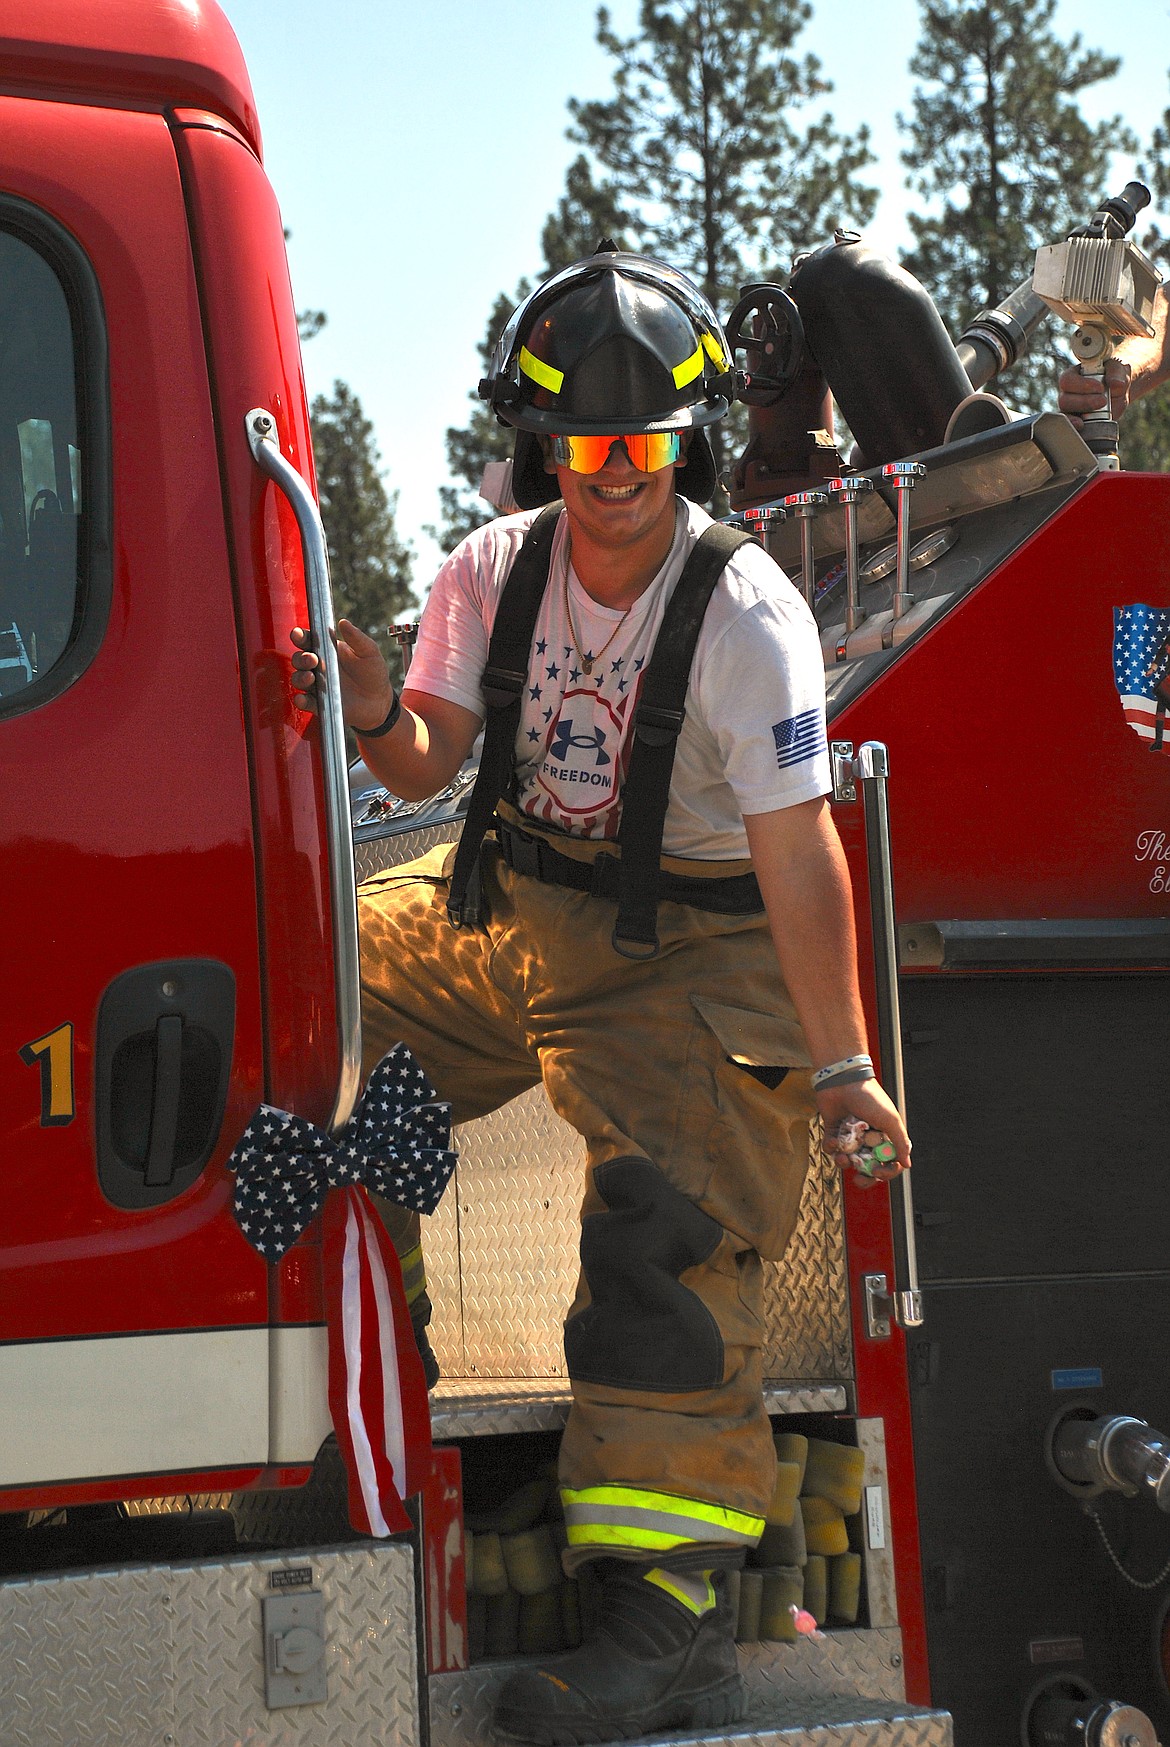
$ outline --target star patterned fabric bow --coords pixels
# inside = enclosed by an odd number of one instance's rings
[[[330,1189],[363,1185],[389,1200],[428,1215],[435,1210],[457,1161],[450,1147],[450,1104],[436,1100],[434,1089],[406,1044],[398,1043],[377,1065],[351,1118],[335,1139],[306,1119],[264,1104],[259,1107],[227,1162],[236,1175],[234,1211],[243,1234],[267,1262],[279,1261],[317,1214]]]
[[[260,1106],[227,1163],[236,1172],[235,1214],[243,1234],[266,1261],[277,1262],[322,1211],[322,1285],[328,1335],[328,1397],[330,1412],[347,1471],[350,1521],[357,1533],[381,1537],[411,1529],[402,1500],[422,1489],[431,1468],[431,1432],[426,1383],[410,1318],[398,1257],[367,1190],[427,1214],[436,1207],[456,1162],[450,1146],[450,1105],[436,1100],[434,1090],[408,1048],[400,1042],[377,1065],[352,1116],[334,1139],[308,1120],[270,1106]]]

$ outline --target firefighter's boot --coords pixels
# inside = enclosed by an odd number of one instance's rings
[[[494,1720],[499,1731],[540,1747],[574,1747],[578,1744],[631,1739],[674,1728],[714,1729],[742,1720],[747,1702],[737,1665],[727,1571],[679,1572],[612,1559],[595,1562],[600,1585],[597,1632],[579,1648],[511,1675],[497,1697]]]

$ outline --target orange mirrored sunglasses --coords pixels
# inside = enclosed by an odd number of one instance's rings
[[[677,462],[681,454],[681,434],[675,431],[612,435],[556,436],[552,438],[553,458],[557,464],[579,474],[594,474],[604,467],[614,446],[620,443],[624,446],[632,466],[640,472],[653,473]]]

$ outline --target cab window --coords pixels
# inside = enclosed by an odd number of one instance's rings
[[[72,680],[92,655],[103,627],[108,588],[93,555],[109,543],[97,542],[88,497],[96,487],[95,465],[103,458],[104,354],[100,299],[91,269],[72,239],[52,221],[20,202],[0,199],[0,714],[10,714],[49,697]]]

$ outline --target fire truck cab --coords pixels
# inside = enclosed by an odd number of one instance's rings
[[[0,1099],[5,1136],[0,1234],[0,1745],[388,1740],[448,1747],[485,1738],[492,1691],[519,1655],[570,1639],[587,1604],[515,1545],[557,1547],[555,1491],[546,1482],[569,1397],[559,1337],[574,1279],[580,1145],[536,1092],[460,1132],[458,1176],[426,1231],[441,1379],[411,1532],[377,1542],[349,1531],[326,1393],[327,1338],[317,1229],[267,1267],[234,1222],[228,1156],[261,1101],[327,1126],[351,1107],[358,1079],[354,881],[457,836],[466,783],[419,808],[368,788],[351,798],[338,735],[297,710],[289,678],[289,630],[309,621],[328,650],[328,592],[293,298],[247,70],[215,0],[10,0],[0,30],[0,758],[5,780]],[[1170,1389],[1160,1359],[1170,1223],[1162,1172],[1170,1117],[1162,1022],[1170,963],[1170,810],[1159,698],[1170,656],[1170,483],[1108,471],[1058,413],[960,433],[875,426],[864,466],[829,491],[824,452],[771,465],[766,441],[740,476],[739,506],[808,594],[823,630],[839,822],[853,872],[873,1030],[916,1137],[913,1196],[844,1184],[815,1153],[791,1253],[770,1272],[767,1403],[785,1450],[848,1451],[852,1509],[833,1504],[849,1548],[751,1568],[740,1594],[748,1740],[920,1747],[1145,1747],[1170,1737],[1170,1451]],[[796,1639],[777,1600],[798,1585],[824,1634]],[[805,322],[822,366],[833,348]]]
[[[320,1427],[295,1404],[306,1335],[273,1336],[268,1271],[233,1227],[222,1161],[235,1131],[266,1094],[326,1116],[337,1052],[329,904],[315,756],[288,698],[282,645],[304,602],[299,542],[292,515],[263,488],[234,408],[271,407],[287,454],[312,478],[307,415],[279,213],[263,171],[250,85],[234,38],[214,7],[14,6],[4,24],[3,364],[0,392],[0,754],[6,774],[4,1104],[8,1162],[3,1301],[4,1484],[15,1509],[80,1485],[86,1498],[122,1496],[125,1475],[220,1473],[245,1486],[274,1463],[312,1460]]]

